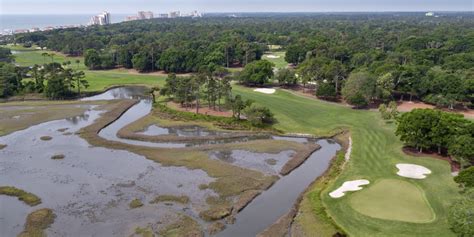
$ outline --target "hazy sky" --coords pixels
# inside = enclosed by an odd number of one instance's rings
[[[1,14],[58,14],[65,13],[67,14],[94,13],[106,10],[112,13],[133,13],[139,10],[149,10],[156,13],[161,12],[167,12],[171,10],[178,10],[185,11],[198,10],[204,12],[289,12],[302,11],[306,12],[349,11],[474,11],[474,0],[170,0],[166,1],[162,0],[0,0],[0,10]]]

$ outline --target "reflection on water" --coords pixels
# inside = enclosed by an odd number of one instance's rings
[[[77,136],[64,136],[57,129],[67,128],[73,133],[90,124],[99,117],[101,112],[90,108],[82,115],[67,119],[48,122],[25,129],[0,138],[0,143],[9,145],[0,152],[0,185],[12,185],[36,194],[42,198],[43,204],[33,208],[9,197],[0,197],[0,236],[14,236],[21,232],[26,215],[33,210],[45,207],[52,208],[57,216],[56,221],[47,231],[49,236],[123,236],[138,225],[170,221],[170,216],[185,212],[194,216],[204,208],[206,197],[216,195],[211,189],[201,190],[197,187],[201,184],[208,184],[214,180],[201,170],[189,170],[183,167],[163,167],[159,164],[129,152],[89,146],[87,142]],[[314,153],[303,164],[288,175],[283,177],[270,188],[259,196],[237,215],[236,223],[227,227],[219,236],[254,236],[269,226],[290,209],[300,193],[327,169],[331,158],[340,147],[331,140],[320,140],[321,150]],[[303,143],[316,142],[312,139],[276,136],[272,137],[266,135],[202,141],[191,143],[156,143],[122,139],[116,136],[118,130],[148,114],[152,108],[152,103],[144,94],[146,89],[142,87],[123,87],[113,89],[101,94],[82,99],[84,101],[120,99],[140,99],[140,102],[133,106],[114,122],[100,131],[99,135],[106,139],[137,145],[159,147],[181,147],[208,144],[215,144],[250,141],[256,139],[265,139],[285,140]],[[239,166],[262,171],[271,174],[276,174],[292,155],[292,151],[284,151],[277,154],[255,153],[243,150],[212,151],[209,157]],[[145,204],[158,194],[188,195],[191,199],[190,208],[179,206],[149,206],[133,210],[128,209],[128,201],[139,197]],[[156,125],[148,128],[143,134],[159,135],[172,134],[179,136],[218,136],[226,133],[208,130],[197,126],[188,126],[176,128],[162,128]],[[64,160],[51,160],[51,156],[58,153],[67,156]],[[52,136],[53,140],[45,142],[38,138],[42,136]]]
[[[289,174],[283,177],[279,180],[269,189],[257,197],[236,216],[236,222],[232,225],[228,225],[226,229],[216,236],[255,236],[277,221],[277,219],[289,211],[299,196],[313,181],[324,173],[329,166],[331,159],[341,147],[337,144],[330,140],[319,140],[317,143],[321,145],[321,149],[315,152],[300,166]]]
[[[230,134],[227,132],[223,132],[214,130],[210,130],[204,127],[191,125],[186,126],[168,127],[160,127],[156,125],[151,125],[143,131],[137,133],[151,136],[168,135],[172,135],[186,137],[194,137],[217,136],[224,136]]]

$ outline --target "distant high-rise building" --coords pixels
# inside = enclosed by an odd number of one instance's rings
[[[146,19],[150,19],[154,18],[153,12],[149,11],[139,11],[138,14],[138,19],[142,19],[140,20]]]
[[[106,25],[111,24],[110,13],[109,13],[105,11],[100,14],[95,16],[92,16],[90,20],[89,25]]]
[[[181,16],[180,11],[173,11],[172,13],[171,11],[168,15],[169,18],[173,18],[180,17]]]

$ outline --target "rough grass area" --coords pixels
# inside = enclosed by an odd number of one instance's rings
[[[82,115],[89,107],[85,105],[94,105],[105,104],[109,102],[102,101],[88,102],[88,103],[77,101],[29,101],[27,102],[14,102],[0,103],[0,136],[3,136],[19,130],[25,129],[33,125],[35,125],[49,121],[67,118]]]
[[[200,226],[195,220],[188,216],[184,215],[183,214],[179,221],[165,227],[159,232],[160,236],[167,237],[179,237],[183,236],[196,237],[200,237],[204,236],[204,234]]]
[[[420,223],[424,223],[432,221],[434,218],[434,214],[424,195],[423,191],[419,189],[414,181],[410,182],[401,180],[391,179],[383,179],[374,184],[372,184],[363,190],[353,194],[351,194],[350,201],[352,208],[365,215],[376,218],[409,222]]]
[[[48,228],[50,225],[54,223],[55,215],[51,209],[44,208],[35,211],[31,213],[27,216],[24,231],[19,234],[18,237],[43,237],[47,234],[43,231]]]
[[[134,199],[129,203],[129,207],[132,209],[138,208],[143,206],[144,205],[140,199]]]
[[[450,203],[458,197],[458,188],[452,178],[449,164],[445,161],[438,160],[427,157],[413,157],[406,155],[402,152],[402,144],[394,134],[395,124],[388,124],[380,118],[380,114],[376,111],[354,110],[346,106],[301,96],[285,90],[279,90],[272,96],[268,96],[252,91],[252,89],[234,85],[234,93],[239,94],[269,108],[274,114],[279,123],[274,126],[278,129],[290,133],[308,133],[318,136],[328,136],[333,135],[343,130],[350,130],[353,142],[351,160],[347,163],[339,176],[325,180],[327,184],[311,191],[302,202],[308,206],[304,209],[311,212],[314,218],[308,218],[299,223],[307,230],[305,235],[310,237],[313,232],[307,232],[316,229],[312,226],[329,226],[327,230],[330,235],[334,234],[334,224],[330,224],[332,220],[345,232],[351,236],[454,236],[447,223],[447,211]],[[424,166],[431,170],[432,174],[428,178],[417,183],[418,187],[423,191],[436,216],[432,222],[420,224],[397,221],[384,220],[363,215],[352,208],[348,198],[334,199],[329,197],[328,192],[337,188],[345,181],[359,179],[368,179],[372,184],[382,179],[398,178],[395,167],[396,163],[411,163]],[[326,214],[320,214],[320,211],[326,211]]]
[[[0,189],[0,195],[4,195],[16,197],[21,201],[30,206],[35,206],[40,204],[41,203],[41,199],[37,196],[33,194],[17,188],[16,187],[6,186],[1,186]]]
[[[150,200],[150,204],[154,204],[162,202],[173,202],[183,204],[188,204],[190,200],[188,196],[183,196],[185,195],[180,196],[168,195],[160,195],[156,197],[151,201]]]

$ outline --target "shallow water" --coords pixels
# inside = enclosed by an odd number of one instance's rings
[[[237,166],[262,172],[266,174],[273,175],[278,175],[281,169],[284,165],[291,157],[295,152],[293,151],[283,151],[276,154],[264,153],[260,153],[252,152],[244,150],[233,150],[231,151],[214,151],[210,153],[210,158],[220,160]],[[273,160],[275,164],[271,164]]]
[[[321,140],[316,143],[321,144],[321,149],[315,152],[299,167],[286,176],[283,177],[278,181],[268,190],[258,196],[236,216],[236,222],[232,225],[228,225],[226,229],[216,236],[254,236],[261,232],[274,223],[283,215],[289,211],[299,196],[315,179],[323,174],[329,166],[331,159],[340,148],[338,144],[328,140]]]
[[[57,216],[55,223],[47,231],[49,236],[127,236],[134,227],[160,222],[172,222],[178,213],[184,213],[196,217],[198,213],[206,208],[205,197],[216,194],[211,190],[199,190],[199,184],[207,184],[215,180],[201,170],[191,170],[181,167],[164,167],[157,163],[130,152],[93,147],[73,133],[92,123],[102,112],[90,108],[83,115],[36,125],[0,138],[0,144],[9,145],[0,152],[0,185],[15,186],[33,193],[42,198],[43,203],[32,208],[13,198],[0,196],[0,236],[14,236],[21,232],[27,214],[34,210],[45,207],[52,208]],[[288,175],[283,177],[274,185],[251,202],[237,217],[236,223],[227,227],[219,236],[254,236],[272,224],[290,209],[298,196],[307,186],[325,171],[339,146],[327,140],[320,140],[321,150],[314,153],[305,163]],[[99,135],[107,139],[135,145],[158,147],[178,147],[248,141],[262,137],[248,137],[232,139],[224,139],[191,143],[159,143],[138,141],[118,138],[116,134],[118,130],[149,113],[152,107],[151,101],[144,95],[145,89],[141,87],[124,87],[112,89],[102,94],[82,99],[86,101],[99,100],[107,100],[119,98],[140,99],[140,102],[133,106],[114,122],[100,131]],[[235,150],[227,154],[211,152],[210,157],[239,166],[257,170],[270,174],[277,174],[291,155],[291,151],[284,151],[277,154],[254,153],[241,150]],[[181,205],[147,204],[152,199],[159,194],[186,195],[192,199],[189,205]],[[166,132],[180,136],[208,136],[213,134],[209,131],[192,127]],[[268,138],[304,143],[315,142],[311,139],[275,136]],[[131,211],[127,205],[134,198],[140,198],[146,206]],[[51,156],[57,154],[65,154],[65,160],[52,160]],[[40,136],[52,136],[52,141],[41,141]],[[68,128],[66,132],[74,134],[67,136],[57,129]],[[158,132],[163,132],[160,127],[155,125]]]
[[[199,126],[189,125],[191,126],[168,127],[160,127],[156,125],[151,125],[143,131],[137,133],[151,136],[168,135],[172,135],[184,137],[196,137],[217,136],[221,136],[228,135],[228,132],[224,132],[212,130]]]
[[[100,112],[91,108],[82,116],[44,123],[0,138],[0,143],[9,145],[0,152],[0,185],[13,186],[29,191],[41,197],[43,203],[32,208],[10,197],[1,197],[0,202],[0,236],[15,236],[22,231],[27,213],[43,207],[52,208],[57,216],[56,221],[47,231],[49,236],[122,236],[138,225],[147,223],[166,222],[173,213],[186,212],[195,215],[207,207],[204,200],[207,196],[216,194],[211,190],[199,190],[199,184],[208,184],[214,180],[201,170],[191,170],[181,167],[164,167],[157,163],[130,152],[91,147],[87,142],[75,135],[66,136],[57,129],[68,128],[67,132],[73,133],[90,124],[99,116]],[[159,204],[148,204],[155,196],[160,194],[185,195],[190,196],[191,204],[185,206],[181,205],[167,206]],[[129,210],[128,203],[135,198],[140,198],[146,206],[133,210]],[[65,160],[51,160],[53,154],[65,154]],[[52,141],[41,141],[40,136],[52,136]]]

